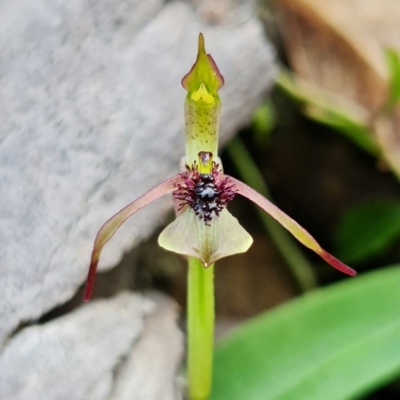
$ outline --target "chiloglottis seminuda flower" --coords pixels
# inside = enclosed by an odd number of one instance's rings
[[[189,72],[182,80],[182,85],[188,92],[185,102],[186,150],[186,170],[166,180],[128,205],[108,220],[100,229],[95,240],[86,285],[84,299],[88,302],[92,293],[96,271],[102,249],[122,224],[131,216],[143,207],[164,195],[172,193],[176,207],[177,217],[160,235],[158,240],[161,247],[183,255],[196,257],[207,267],[223,257],[247,251],[253,241],[251,237],[227,209],[227,205],[237,194],[247,198],[255,203],[276,220],[304,245],[315,252],[333,267],[348,275],[356,275],[355,271],[324,250],[310,234],[295,221],[264,197],[243,182],[224,174],[217,152],[221,103],[218,91],[225,82],[213,59],[205,50],[203,34],[199,34],[197,61]]]

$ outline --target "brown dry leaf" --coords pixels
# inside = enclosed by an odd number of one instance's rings
[[[321,89],[341,95],[363,107],[368,112],[372,127],[371,131],[379,145],[382,157],[395,173],[400,177],[400,110],[399,106],[389,117],[379,113],[388,98],[389,88],[389,76],[384,56],[385,48],[392,48],[400,52],[400,9],[399,0],[274,0],[277,12],[279,24],[291,66],[298,76]]]

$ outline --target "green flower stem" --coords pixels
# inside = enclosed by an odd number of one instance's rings
[[[312,267],[303,255],[298,247],[290,235],[282,226],[257,207],[257,211],[263,223],[265,228],[286,262],[297,282],[300,289],[304,292],[313,289],[318,285]],[[236,136],[230,143],[227,149],[229,155],[244,182],[256,190],[265,197],[270,199],[271,197],[269,190],[261,174],[241,140]]]
[[[211,389],[214,334],[214,321],[215,317],[214,304],[214,263],[206,269],[198,258],[189,257],[187,310],[188,364],[188,379],[190,400],[208,400]]]

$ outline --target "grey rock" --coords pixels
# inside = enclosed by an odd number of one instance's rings
[[[116,374],[114,391],[109,400],[177,400],[181,398],[179,387],[176,381],[176,376],[182,360],[184,339],[183,334],[177,326],[176,322],[178,315],[178,311],[176,303],[163,296],[155,294],[150,295],[157,305],[156,310],[146,319],[142,335]]]
[[[0,4],[0,84],[2,88],[0,98],[0,255],[0,343],[21,323],[33,320],[70,298],[84,281],[94,237],[98,229],[107,218],[148,189],[175,173],[184,148],[183,135],[183,101],[185,93],[180,86],[180,80],[194,62],[198,31],[204,31],[208,51],[212,53],[225,77],[226,83],[220,94],[224,105],[222,115],[222,134],[225,139],[246,124],[274,75],[273,51],[265,41],[260,25],[251,15],[241,19],[243,7],[231,8],[228,20],[210,26],[190,4],[132,0],[53,1],[7,0]],[[171,208],[171,199],[164,198],[132,218],[106,247],[100,266],[101,271],[116,265],[125,252],[151,233]]]
[[[144,318],[155,310],[155,303],[140,296],[124,293],[113,299],[95,301],[79,309],[73,313],[45,324],[27,328],[18,333],[6,344],[0,359],[0,400],[101,400],[108,399],[113,388],[113,376],[124,355],[128,353],[142,332]]]

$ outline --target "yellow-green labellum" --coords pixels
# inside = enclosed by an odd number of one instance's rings
[[[219,213],[219,216],[214,218],[207,224],[197,216],[192,208],[189,207],[169,225],[164,230],[160,235],[158,241],[159,245],[167,250],[200,259],[205,267],[209,266],[221,258],[240,253],[246,252],[253,242],[252,238],[240,224],[236,218],[232,216],[226,208]]]

